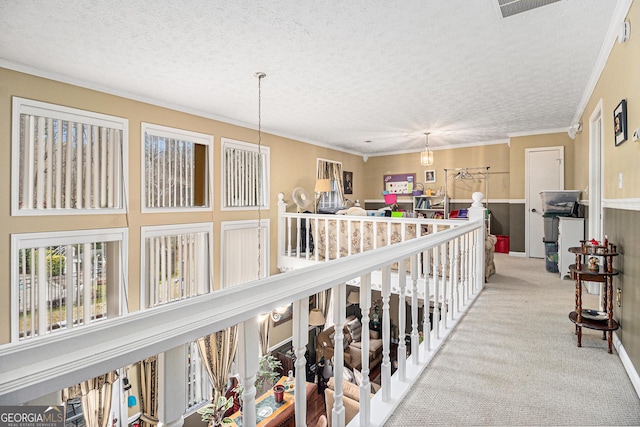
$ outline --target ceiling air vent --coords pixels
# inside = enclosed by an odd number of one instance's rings
[[[502,18],[505,18],[540,7],[553,3],[560,1],[561,0],[496,0],[498,5],[499,11]]]

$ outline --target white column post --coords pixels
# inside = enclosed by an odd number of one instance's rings
[[[345,410],[343,402],[343,393],[342,388],[343,380],[344,358],[343,346],[344,338],[344,328],[346,305],[346,284],[341,284],[333,287],[333,293],[334,301],[332,314],[334,323],[334,358],[334,405],[332,411],[332,425],[338,427],[345,427]]]
[[[158,386],[159,396],[158,409],[159,427],[181,427],[184,423],[183,415],[186,409],[187,368],[186,345],[181,345],[158,355],[159,372],[160,371]]]
[[[459,275],[460,265],[459,261],[460,257],[460,238],[456,238],[453,243],[453,257],[454,259],[453,264],[452,281],[453,285],[452,290],[452,308],[451,306],[452,319],[457,316],[460,309],[459,305],[460,295],[460,290]]]
[[[295,389],[294,387],[295,398],[294,402],[295,406],[295,419],[296,425],[306,426],[306,411],[307,407],[306,396],[306,362],[305,353],[308,342],[309,328],[308,324],[309,316],[309,300],[308,297],[293,302],[293,345],[296,357],[295,366]]]
[[[482,204],[483,194],[479,192],[472,193],[473,205],[468,209],[469,221],[481,221],[483,225],[479,232],[475,233],[474,250],[473,256],[475,267],[473,271],[475,285],[474,289],[474,293],[480,291],[484,286],[484,273],[485,267],[484,253],[486,228],[484,222],[485,220],[486,210]]]
[[[240,381],[243,387],[242,399],[243,401],[242,420],[243,426],[256,426],[256,416],[255,397],[256,391],[255,384],[256,376],[259,366],[259,322],[257,316],[239,324],[238,325],[238,343],[236,359],[238,363]]]

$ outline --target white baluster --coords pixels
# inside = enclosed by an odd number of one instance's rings
[[[411,290],[412,288],[411,303],[411,323],[412,327],[411,332],[411,351],[413,363],[418,366],[419,360],[419,341],[418,318],[418,290],[417,286],[418,276],[418,255],[415,254],[411,256],[411,279],[412,283]],[[426,309],[426,304],[422,306]]]
[[[359,391],[360,413],[359,417],[361,426],[368,426],[370,421],[370,381],[369,377],[370,371],[369,361],[370,335],[369,325],[370,319],[369,315],[371,306],[371,277],[370,273],[361,277],[360,288],[360,308],[362,312],[361,353],[361,358],[362,362],[361,373],[362,378]]]
[[[448,285],[448,276],[450,275],[450,271],[448,271],[448,248],[447,250],[448,244],[444,243],[441,247],[442,255],[441,253],[442,265],[442,294],[441,309],[440,309],[442,320],[441,324],[443,328],[447,328],[448,304],[449,304],[448,297],[449,292]]]
[[[430,284],[431,256],[431,249],[427,249],[423,254],[424,287],[423,329],[425,353],[429,352],[431,349],[431,333],[430,310]]]
[[[460,309],[459,305],[460,295],[459,272],[460,267],[459,260],[459,250],[460,238],[455,238],[453,245],[454,246],[453,253],[453,275],[452,302],[452,320],[458,314]]]
[[[383,402],[390,402],[391,386],[391,374],[390,351],[390,335],[391,331],[389,307],[391,284],[391,273],[390,266],[387,265],[382,268],[382,303],[383,315],[382,328],[383,350],[383,355],[381,367],[382,378],[381,382],[382,386],[382,398]]]
[[[401,260],[398,264],[399,305],[399,319],[398,321],[399,325],[397,354],[398,368],[398,377],[400,381],[406,381],[406,343],[405,339],[406,317],[406,260]]]
[[[433,263],[434,293],[434,304],[432,316],[433,330],[434,335],[435,339],[439,339],[440,311],[439,305],[440,295],[440,273],[439,269],[440,261],[440,247],[436,245],[433,249],[434,260]]]
[[[293,302],[293,345],[296,357],[295,366],[295,385],[294,389],[295,395],[295,419],[296,425],[306,426],[306,412],[307,408],[306,395],[306,362],[305,353],[308,341],[309,329],[308,323],[309,315],[309,302],[308,297]]]

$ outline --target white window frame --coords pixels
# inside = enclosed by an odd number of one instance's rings
[[[154,124],[142,122],[141,127],[141,213],[166,212],[194,212],[211,211],[213,208],[213,192],[214,186],[213,182],[214,158],[214,137],[211,135]],[[206,176],[205,180],[207,199],[204,206],[177,207],[147,207],[146,204],[147,193],[146,168],[145,160],[146,156],[146,134],[148,133],[155,136],[184,141],[206,146],[206,159],[207,163],[206,168]]]
[[[243,254],[230,253],[225,249],[227,240],[229,239],[229,232],[237,230],[258,230],[258,220],[242,220],[238,221],[225,221],[221,222],[221,236],[220,251],[221,255],[220,264],[220,284],[221,288],[233,287],[236,284],[229,284],[227,278],[228,271],[225,267],[226,261],[229,257],[235,259],[242,256]],[[261,259],[260,266],[260,270],[261,278],[270,277],[270,221],[264,218],[261,222],[261,246],[260,255]],[[250,260],[251,264],[255,266],[256,276],[255,280],[257,280],[257,275],[258,265],[257,260]],[[251,243],[257,246],[258,241],[257,238]]]
[[[128,119],[119,117],[102,114],[13,96],[12,103],[12,162],[11,185],[11,216],[18,216],[71,215],[104,214],[122,214],[128,211],[127,201],[128,177]],[[121,176],[117,177],[114,185],[117,192],[113,197],[119,207],[109,208],[51,208],[47,209],[27,208],[20,209],[19,204],[20,164],[20,118],[21,114],[35,115],[59,120],[111,128],[122,132],[121,151],[120,156]]]
[[[149,226],[141,227],[140,276],[140,306],[144,309],[150,308],[146,299],[148,292],[146,256],[146,239],[152,237],[158,237],[194,233],[208,233],[207,249],[209,253],[208,259],[207,272],[209,293],[213,291],[213,262],[214,258],[213,231],[213,223],[193,223],[191,224],[178,224],[155,226]]]
[[[226,138],[222,138],[221,151],[221,211],[253,210],[262,209],[270,210],[270,147]],[[264,157],[264,163],[262,173],[262,178],[258,181],[262,183],[263,203],[261,206],[227,206],[225,200],[225,195],[227,191],[227,166],[225,162],[225,152],[227,148],[234,148],[255,153],[260,152]]]
[[[110,229],[78,230],[54,232],[31,233],[11,234],[11,342],[19,342],[19,309],[17,296],[19,292],[19,262],[18,255],[20,249],[44,247],[56,245],[70,245],[97,242],[118,242],[120,246],[118,280],[117,287],[119,295],[118,299],[119,303],[117,310],[119,317],[127,311],[127,300],[126,295],[128,271],[128,228],[114,228]],[[90,327],[88,324],[82,327]]]

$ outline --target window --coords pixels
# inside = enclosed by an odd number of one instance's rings
[[[212,246],[212,223],[205,224],[188,224],[146,227],[142,227],[142,240],[143,254],[141,262],[141,274],[144,285],[141,289],[142,294],[141,299],[146,307],[152,307],[207,293],[212,289],[211,271],[210,267],[213,263]]]
[[[269,276],[269,236],[270,232],[269,221],[263,221],[259,230],[257,220],[248,220],[246,221],[229,221],[221,223],[221,251],[222,255],[221,264],[221,286],[224,288]]]
[[[244,209],[269,208],[269,179],[270,151],[269,147],[222,138],[222,178],[223,184],[222,189],[222,209]]]
[[[12,215],[44,215],[125,212],[125,178],[127,174],[127,160],[128,120],[121,118],[15,97],[13,101],[12,133]]]
[[[342,163],[323,159],[317,159],[317,179],[329,179],[331,184],[331,191],[320,193],[319,208],[338,208],[343,206],[344,195],[343,192],[343,184]]]
[[[191,211],[211,208],[213,185],[212,167],[213,163],[213,136],[146,123],[142,123],[142,140],[144,141],[142,157],[142,170],[144,174],[142,181],[142,211]]]
[[[212,288],[212,279],[210,267],[213,263],[212,246],[213,228],[211,223],[197,224],[143,227],[141,235],[143,254],[141,266],[143,288],[141,298],[147,308],[161,305],[208,293]],[[187,410],[200,406],[209,396],[211,386],[205,366],[201,361],[196,342],[187,343],[187,381],[186,400]]]
[[[100,230],[21,234],[12,235],[11,283],[12,287],[12,342],[79,326],[110,317],[120,316],[123,299],[126,273],[123,261],[126,257],[127,229],[106,229]]]

